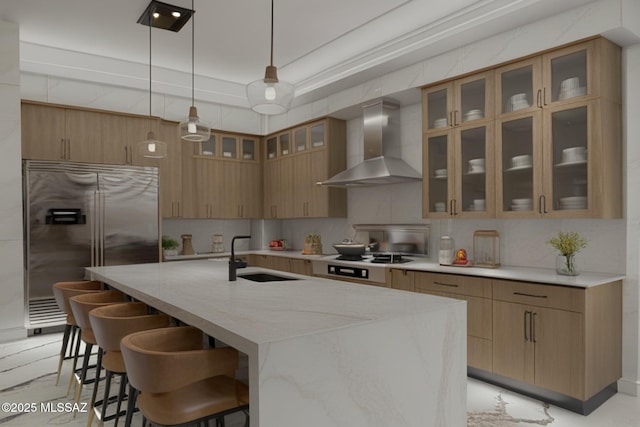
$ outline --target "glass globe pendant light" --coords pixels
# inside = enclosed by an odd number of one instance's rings
[[[151,36],[152,24],[150,15],[149,26],[149,117],[150,129],[147,135],[147,139],[138,143],[139,151],[140,155],[147,158],[164,158],[167,154],[167,143],[157,140],[154,133],[151,128],[153,122],[152,115],[152,58],[151,54],[152,50]]]
[[[294,96],[294,86],[290,83],[278,80],[277,69],[273,64],[273,45],[274,1],[271,0],[271,43],[270,64],[266,67],[264,79],[257,80],[251,83],[247,87],[247,96],[252,109],[259,113],[267,115],[273,115],[285,113],[289,108]]]
[[[197,142],[203,142],[210,139],[210,127],[205,123],[199,119],[194,100],[194,48],[195,18],[194,1],[192,0],[192,71],[192,104],[189,109],[188,119],[180,123],[180,128],[181,138],[186,141]]]

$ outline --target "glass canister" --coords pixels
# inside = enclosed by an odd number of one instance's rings
[[[439,264],[444,265],[451,265],[455,259],[455,242],[453,238],[447,235],[443,235],[440,240],[439,249]]]
[[[224,252],[223,238],[223,234],[213,234],[212,239],[212,252],[216,253],[220,253]]]

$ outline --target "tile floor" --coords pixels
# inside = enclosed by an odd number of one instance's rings
[[[58,386],[54,385],[61,338],[61,333],[54,333],[29,337],[23,340],[0,344],[0,396],[2,401],[15,404],[37,402],[38,410],[34,413],[21,414],[9,413],[3,410],[0,414],[0,424],[8,426],[22,426],[29,427],[40,425],[87,426],[87,413],[78,413],[75,417],[69,412],[42,412],[38,402],[51,402],[73,403],[72,399],[65,396],[72,363],[67,360]],[[640,398],[618,393],[590,415],[586,417],[552,406],[547,407],[541,402],[469,378],[467,394],[468,427],[514,427],[539,425],[557,427],[640,427]],[[227,418],[227,427],[242,426],[244,419],[241,417]],[[85,387],[80,402],[90,402],[91,387]],[[141,417],[137,413],[134,419],[134,425],[140,425]]]

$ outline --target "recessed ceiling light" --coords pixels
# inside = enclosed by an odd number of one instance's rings
[[[152,0],[139,18],[137,22],[146,26],[150,25],[153,27],[178,32],[190,18],[193,12],[191,9],[187,9],[158,1],[156,0]]]

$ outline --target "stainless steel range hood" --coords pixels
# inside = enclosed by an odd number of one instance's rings
[[[364,125],[364,161],[355,166],[344,171],[319,184],[324,186],[349,187],[383,185],[419,181],[423,179],[419,173],[400,158],[401,154],[400,147],[400,113],[399,106],[388,101],[381,100],[363,107]]]

